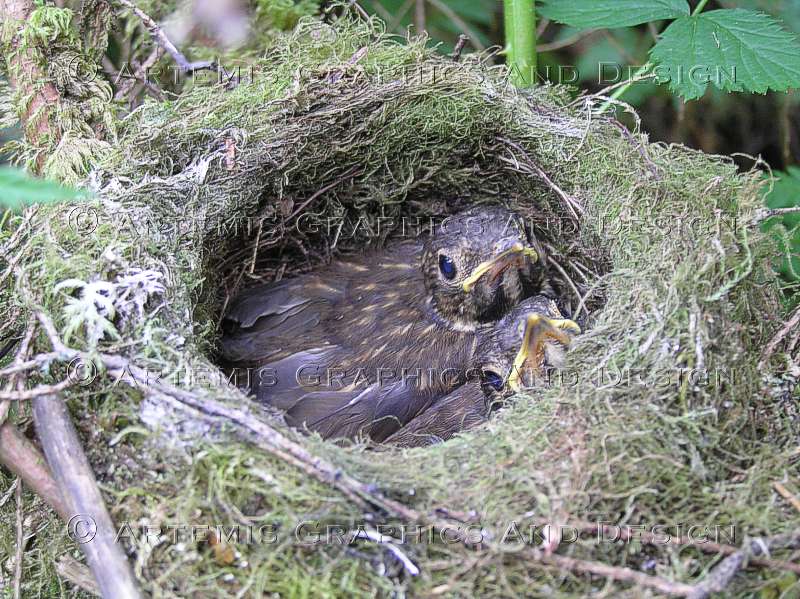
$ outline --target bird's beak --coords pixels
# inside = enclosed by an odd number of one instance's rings
[[[569,347],[571,338],[566,331],[571,331],[577,334],[581,334],[581,329],[574,321],[567,319],[552,319],[536,314],[532,314],[527,317],[525,330],[521,346],[514,361],[507,383],[514,392],[519,392],[524,386],[522,374],[528,371],[538,372],[543,368],[545,345],[549,338]]]
[[[522,243],[517,241],[512,244],[509,248],[502,251],[490,259],[479,264],[471,274],[463,281],[462,285],[464,292],[469,293],[475,285],[484,275],[488,275],[494,279],[501,275],[506,269],[515,264],[519,265],[521,260],[528,258],[533,262],[538,261],[538,253],[532,248],[524,246]]]

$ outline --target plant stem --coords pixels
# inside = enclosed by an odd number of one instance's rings
[[[534,84],[536,76],[537,55],[536,50],[536,18],[534,0],[504,0],[504,16],[506,43],[507,64],[511,70],[512,80],[517,87],[529,87]]]
[[[704,8],[708,2],[710,0],[701,0],[698,5],[692,13],[691,12],[692,16],[699,14]]]

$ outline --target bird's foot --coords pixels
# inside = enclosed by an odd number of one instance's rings
[[[569,347],[573,335],[582,332],[578,324],[569,319],[553,319],[537,314],[533,314],[527,317],[526,327],[522,343],[513,365],[509,381],[514,390],[518,390],[522,385],[523,373],[532,374],[536,377],[541,376],[545,362],[545,349],[548,343],[557,342],[565,347]]]

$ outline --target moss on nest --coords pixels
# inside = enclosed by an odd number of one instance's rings
[[[352,528],[368,518],[337,492],[251,445],[212,429],[169,428],[189,435],[178,448],[166,443],[141,399],[143,394],[105,375],[67,392],[77,423],[95,415],[82,430],[117,523],[163,527],[180,524],[266,527],[277,532],[277,542],[239,542],[232,560],[192,540],[127,539],[142,586],[156,596],[257,596],[268,591],[288,596],[371,596],[393,592],[415,596],[584,596],[600,588],[639,597],[641,590],[545,568],[516,552],[513,542],[499,543],[513,521],[525,535],[532,524],[610,521],[625,525],[735,527],[737,545],[745,536],[776,534],[800,526],[800,516],[773,498],[771,483],[797,474],[797,437],[782,397],[770,394],[757,359],[781,316],[767,240],[749,223],[760,202],[757,176],[739,173],[729,160],[658,143],[591,113],[591,98],[571,103],[565,89],[545,87],[522,93],[506,83],[505,72],[471,56],[457,63],[425,48],[424,39],[402,44],[384,35],[380,23],[342,19],[331,26],[306,18],[255,67],[256,76],[229,91],[217,86],[196,86],[174,102],[147,103],[121,123],[119,144],[90,177],[100,199],[77,207],[44,208],[16,220],[22,237],[8,252],[18,275],[0,288],[0,319],[11,323],[40,308],[63,330],[75,328],[70,346],[127,356],[156,373],[216,372],[212,361],[219,317],[228,298],[251,280],[267,280],[318,266],[339,254],[384,241],[362,229],[339,237],[297,226],[298,219],[442,215],[474,202],[504,202],[526,215],[558,264],[561,293],[589,313],[588,329],[570,354],[566,383],[522,395],[486,426],[436,447],[404,451],[335,446],[285,429],[285,433],[353,476],[424,512],[477,513],[491,549],[480,551],[449,543],[410,543],[403,548],[423,573],[412,579],[376,545],[297,544],[296,524],[309,520]],[[694,549],[585,541],[563,545],[559,552],[690,582],[715,562]],[[80,313],[66,311],[76,295],[54,287],[70,278],[111,283],[118,295],[111,334],[94,344]],[[123,279],[135,268],[162,273],[166,291],[152,293],[141,313],[121,300]],[[731,596],[749,596],[761,588],[776,588],[779,572],[745,571],[731,589]],[[225,402],[246,402],[239,392],[220,380],[188,380],[186,387],[203,387]],[[62,379],[65,366],[55,363],[31,381]],[[51,583],[52,563],[43,557],[40,589]],[[693,368],[710,373],[707,382],[677,376]],[[50,349],[42,333],[34,349]],[[574,216],[567,197],[584,209]]]

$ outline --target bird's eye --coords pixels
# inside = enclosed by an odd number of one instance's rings
[[[451,280],[455,277],[456,273],[456,267],[454,261],[448,256],[443,254],[439,256],[439,267],[442,274],[446,279]]]
[[[497,373],[493,371],[484,371],[484,379],[486,384],[487,384],[497,391],[501,391],[504,386],[504,382],[502,377]]]

